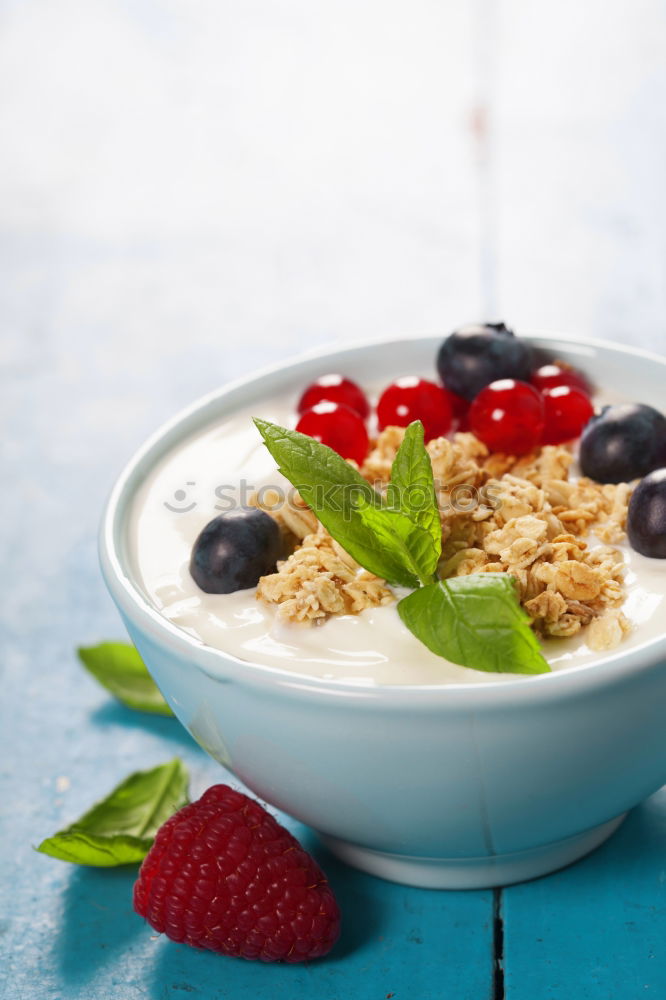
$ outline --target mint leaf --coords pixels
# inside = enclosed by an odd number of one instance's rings
[[[134,772],[120,784],[104,799],[70,826],[43,841],[36,850],[61,860],[98,867],[111,867],[141,861],[148,852],[158,829],[171,815],[187,803],[188,772],[181,760],[177,758],[151,770]]]
[[[417,570],[419,553],[406,555],[407,539],[412,544],[425,531],[400,512],[389,510],[378,493],[353,467],[330,448],[301,433],[255,418],[255,423],[269,451],[276,461],[280,472],[291,482],[328,531],[361,566],[389,582],[413,588],[423,579],[432,576],[426,571]]]
[[[432,583],[441,551],[441,526],[431,462],[425,447],[422,422],[412,422],[396,455],[387,492],[388,505],[363,477],[334,451],[309,437],[257,418],[254,422],[283,475],[293,484],[327,530],[360,565],[388,581],[417,589],[398,603],[398,611],[407,628],[433,652],[463,666],[486,671],[534,674],[550,671],[530,626],[530,619],[519,603],[514,578],[502,573],[478,574]]]
[[[136,710],[169,716],[173,714],[150,675],[135,647],[122,642],[105,642],[96,646],[78,649],[77,654],[81,662],[91,675],[125,705]]]
[[[441,554],[441,543],[442,529],[434,481],[432,463],[425,446],[423,424],[418,420],[413,422],[407,427],[404,438],[393,462],[387,496],[389,505],[398,509],[408,516],[412,521],[428,533],[432,541],[432,548],[428,558],[424,552],[422,559],[426,560],[426,575],[430,576],[434,573]]]
[[[421,588],[401,600],[398,605],[400,617],[409,630],[434,653],[460,665],[490,672],[532,674],[547,672],[551,669],[540,651],[538,641],[529,626],[529,617],[519,604],[514,577],[500,572],[456,577]]]
[[[360,514],[364,521],[373,531],[375,538],[375,545],[383,551],[391,549],[400,556],[403,564],[410,572],[414,581],[410,586],[426,585],[431,582],[440,554],[435,550],[431,534],[403,512],[386,507],[380,510],[364,506],[360,500],[357,505]]]

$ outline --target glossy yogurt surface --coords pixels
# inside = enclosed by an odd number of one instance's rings
[[[521,675],[488,673],[461,667],[433,654],[404,627],[394,605],[365,610],[359,615],[334,616],[319,626],[298,625],[276,621],[275,607],[256,600],[254,588],[229,595],[204,594],[193,581],[188,569],[192,546],[199,532],[211,519],[265,485],[290,486],[278,473],[251,420],[254,414],[288,427],[294,424],[294,398],[290,396],[263,400],[260,413],[256,406],[242,410],[188,438],[167,454],[151,471],[135,495],[130,513],[128,545],[134,576],[149,600],[166,618],[202,642],[245,660],[322,678],[343,680],[361,685],[483,683],[514,680]],[[618,649],[623,651],[663,635],[666,600],[666,561],[643,558],[624,544],[618,547],[627,562],[625,613],[634,627]],[[596,662],[608,655],[587,648],[584,631],[570,639],[549,639],[541,648],[553,671]]]

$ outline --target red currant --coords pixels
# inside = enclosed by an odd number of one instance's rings
[[[324,401],[307,410],[299,419],[296,430],[330,447],[346,459],[352,459],[360,466],[366,458],[369,444],[368,434],[363,420],[357,413],[344,404]]]
[[[457,432],[469,431],[469,411],[470,405],[469,401],[458,395],[445,389],[451,403],[454,427]]]
[[[583,374],[576,369],[562,362],[543,365],[530,376],[530,382],[538,389],[543,392],[547,389],[551,389],[559,386],[566,385],[579,389],[589,395],[590,391],[589,383]]]
[[[338,374],[329,374],[320,377],[313,383],[306,388],[299,401],[297,411],[299,415],[323,401],[342,403],[359,414],[364,420],[369,415],[370,409],[368,401],[364,393],[356,383]]]
[[[583,429],[594,413],[593,407],[587,395],[578,388],[566,385],[560,385],[551,389],[547,389],[543,392],[545,412],[545,426],[543,434],[543,444],[558,444],[579,437]]]
[[[377,406],[378,421],[380,431],[389,426],[398,426],[405,427],[415,420],[423,422],[425,441],[447,434],[451,427],[453,416],[452,394],[434,383],[414,376],[407,376],[397,380],[386,388],[380,397]]]
[[[542,395],[532,386],[527,383],[512,379],[503,379],[491,383],[478,394],[472,403],[469,416],[472,431],[490,450],[516,455],[527,453],[540,444],[544,425],[544,401]]]

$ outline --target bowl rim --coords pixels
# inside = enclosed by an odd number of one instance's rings
[[[209,645],[169,621],[155,608],[135,582],[119,551],[118,541],[124,529],[124,521],[142,469],[151,467],[177,442],[196,431],[188,425],[196,420],[200,428],[215,419],[213,411],[222,400],[265,378],[295,370],[317,360],[334,362],[340,355],[360,353],[374,346],[400,347],[409,342],[431,343],[435,350],[443,336],[432,334],[374,338],[314,348],[254,371],[196,399],[158,427],[133,454],[116,479],[103,509],[98,541],[100,563],[105,583],[122,615],[158,643],[166,646],[172,654],[184,657],[215,681],[264,686],[310,698],[344,697],[348,702],[398,707],[436,704],[440,708],[459,706],[461,699],[472,710],[528,700],[565,698],[624,679],[643,670],[661,665],[666,669],[666,633],[627,650],[615,651],[596,661],[538,675],[517,675],[497,681],[432,684],[387,684],[363,685],[347,680],[322,678],[243,659]],[[569,349],[610,351],[625,357],[637,358],[666,368],[666,358],[645,349],[631,348],[604,339],[582,338],[550,331],[532,330],[518,334],[538,349],[552,350],[556,342]]]

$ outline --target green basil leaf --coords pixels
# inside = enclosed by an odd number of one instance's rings
[[[448,579],[416,590],[398,603],[399,614],[407,628],[433,652],[459,665],[490,672],[532,674],[548,672],[550,667],[542,655],[535,635],[529,626],[530,618],[519,604],[514,577],[499,573],[475,574]]]
[[[432,541],[431,551],[424,567],[426,576],[430,576],[434,573],[441,554],[442,529],[434,481],[432,463],[425,446],[423,424],[418,420],[413,422],[407,427],[404,438],[393,462],[387,496],[389,505],[400,510],[428,533]]]
[[[68,827],[43,841],[36,850],[61,860],[97,867],[109,867],[141,861],[148,853],[158,829],[171,815],[187,803],[188,772],[181,760],[177,758],[150,770],[134,772],[122,782],[103,800]]]
[[[155,714],[171,716],[172,712],[149,673],[135,647],[122,642],[105,642],[93,647],[81,648],[77,650],[78,657],[83,665],[94,678],[124,704],[131,708]]]
[[[402,537],[393,538],[390,525],[399,524],[400,515],[380,522],[386,526],[380,545],[377,536],[378,515],[386,514],[387,510],[380,496],[359,472],[330,448],[301,433],[255,418],[255,423],[269,451],[278,464],[279,471],[290,481],[333,537],[364,568],[389,582],[413,588],[420,582],[410,559],[405,561]]]

